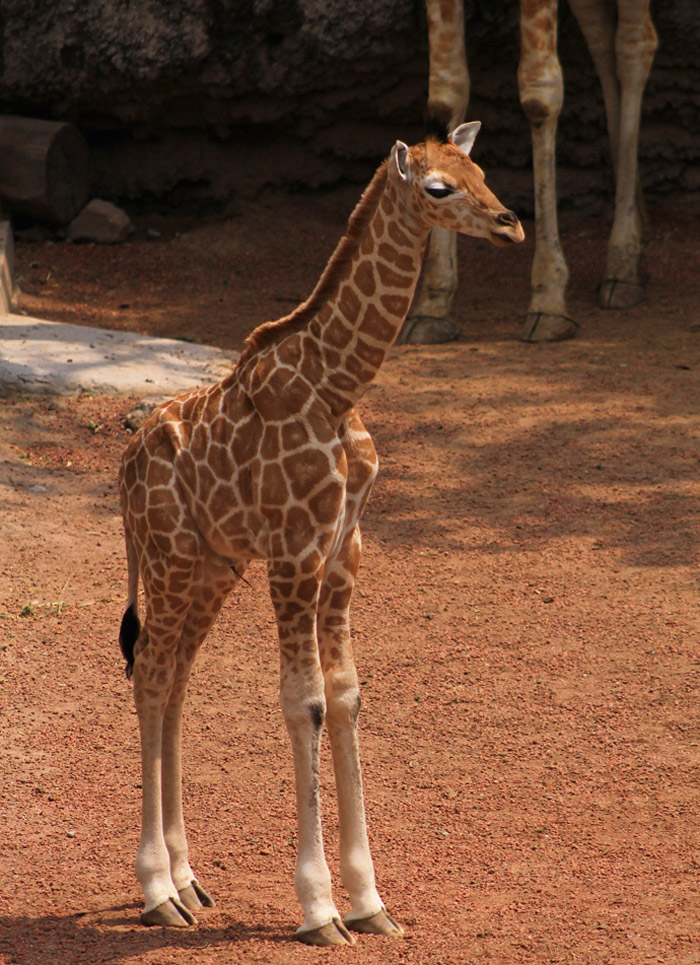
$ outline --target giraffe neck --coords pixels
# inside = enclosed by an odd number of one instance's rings
[[[341,417],[355,405],[374,378],[399,333],[408,311],[420,273],[428,230],[412,222],[403,210],[398,190],[381,168],[374,180],[380,177],[384,185],[372,183],[352,216],[363,223],[353,256],[338,268],[337,283],[302,334],[302,359],[309,354],[315,355],[321,364],[314,376],[315,393],[328,405],[334,417]],[[363,204],[372,206],[372,211],[362,211]],[[334,270],[332,258],[328,269]]]
[[[404,322],[415,291],[429,230],[415,223],[407,213],[396,185],[391,181],[386,161],[377,171],[349,219],[347,231],[336,248],[311,295],[288,316],[259,326],[249,336],[233,377],[270,417],[274,416],[276,394],[294,397],[293,405],[303,405],[310,394],[320,399],[334,419],[341,420],[355,405],[375,377]],[[273,375],[286,373],[279,383]],[[291,380],[290,370],[298,374]]]

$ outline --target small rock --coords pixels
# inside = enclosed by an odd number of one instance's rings
[[[123,241],[135,230],[128,216],[124,211],[108,201],[93,199],[84,207],[80,213],[68,226],[65,236],[71,241],[90,241],[100,243],[117,243]]]
[[[167,397],[149,397],[141,401],[131,410],[125,415],[124,424],[126,427],[135,431],[142,425],[155,408],[167,400]]]

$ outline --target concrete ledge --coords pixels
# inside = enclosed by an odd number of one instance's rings
[[[158,395],[169,396],[220,380],[232,370],[238,358],[237,352],[228,354],[208,346],[117,331],[45,321],[11,313],[14,284],[14,246],[10,221],[1,221],[0,226],[0,392],[72,395],[85,391],[101,394],[119,394],[140,397]]]
[[[232,370],[237,360],[237,353],[226,353],[208,346],[117,331],[44,321],[19,315],[0,315],[0,391],[70,395],[85,391],[101,394],[119,394],[132,396],[173,395],[222,378]]]
[[[0,316],[10,312],[14,287],[14,246],[11,225],[10,221],[0,221]]]

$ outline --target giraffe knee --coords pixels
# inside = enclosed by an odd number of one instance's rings
[[[526,58],[520,65],[518,80],[520,101],[523,110],[532,127],[536,129],[552,121],[556,123],[563,104],[563,74],[555,54],[533,62]]]
[[[351,675],[338,675],[334,679],[327,681],[326,693],[328,708],[328,716],[334,720],[342,720],[351,725],[356,726],[360,713],[362,701],[358,682],[355,674]]]
[[[530,82],[521,82],[520,89],[520,99],[522,108],[529,122],[533,128],[538,128],[551,121],[557,122],[563,103],[563,81],[560,72],[557,72],[546,81]]]
[[[318,733],[322,730],[326,716],[326,705],[324,700],[313,700],[308,705],[307,709],[310,716],[314,731]]]
[[[528,120],[532,126],[538,127],[545,123],[552,115],[552,109],[548,103],[535,97],[529,97],[521,102],[522,108]]]
[[[310,725],[311,732],[316,736],[320,734],[326,720],[327,706],[325,697],[322,693],[311,694],[302,699],[292,694],[287,694],[283,691],[280,696],[283,715],[288,729],[307,731]]]

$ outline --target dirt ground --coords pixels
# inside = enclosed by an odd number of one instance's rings
[[[515,339],[527,301],[532,240],[508,252],[466,238],[461,245],[460,342],[448,346],[399,348],[393,354],[361,406],[381,458],[380,475],[363,524],[365,550],[354,608],[356,654],[363,686],[362,745],[369,826],[380,892],[408,933],[402,942],[361,936],[355,949],[314,951],[291,941],[300,918],[293,892],[295,833],[292,766],[277,696],[275,629],[261,565],[228,603],[195,668],[186,717],[186,807],[193,867],[218,902],[192,930],[144,929],[137,924],[141,898],[133,870],[139,823],[139,757],[136,721],[117,643],[126,578],[115,478],[132,400],[102,397],[3,399],[0,439],[0,691],[2,734],[0,745],[0,961],[17,965],[56,963],[299,963],[346,960],[366,965],[700,963],[700,754],[698,620],[698,549],[700,537],[700,236],[683,212],[652,210],[647,303],[621,314],[599,311],[592,292],[603,261],[606,223],[567,216],[562,227],[572,272],[570,308],[582,327],[576,340],[558,345],[524,345]],[[309,292],[342,230],[357,188],[321,194],[268,195],[228,222],[149,218],[129,242],[115,248],[20,241],[16,257],[24,311],[45,317],[198,339],[234,351],[255,323],[284,313]],[[338,867],[333,779],[326,746],[323,779],[327,850],[334,875]],[[348,905],[336,880],[340,910]]]

